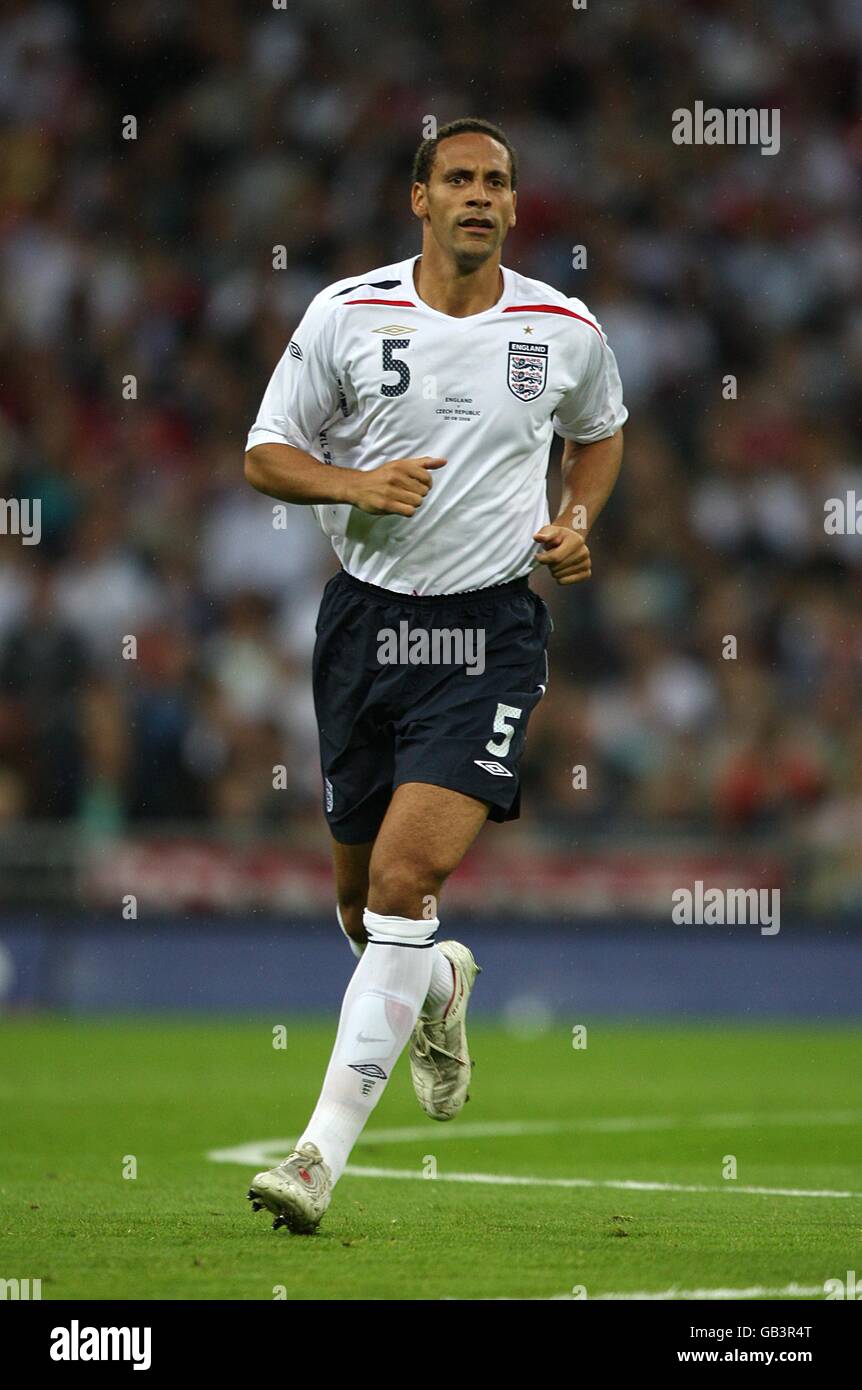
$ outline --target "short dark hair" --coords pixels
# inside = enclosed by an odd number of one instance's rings
[[[517,183],[517,157],[514,149],[504,132],[492,123],[481,118],[461,118],[443,125],[438,130],[436,136],[423,140],[415,153],[412,176],[413,182],[420,182],[427,185],[431,176],[438,146],[442,140],[464,133],[474,132],[484,134],[499,142],[509,153],[511,186],[514,191]]]

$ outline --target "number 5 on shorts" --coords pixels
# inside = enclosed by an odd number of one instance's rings
[[[509,706],[503,703],[498,703],[493,726],[494,732],[501,735],[499,742],[491,738],[485,745],[487,752],[499,757],[504,756],[508,753],[513,735],[515,731],[513,725],[506,722],[508,717],[516,719],[521,717],[523,709]]]

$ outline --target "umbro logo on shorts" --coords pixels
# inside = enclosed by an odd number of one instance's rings
[[[493,775],[511,777],[515,774],[498,762],[494,761],[477,760],[473,762]]]

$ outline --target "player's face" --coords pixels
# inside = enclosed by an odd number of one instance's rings
[[[478,132],[469,132],[444,139],[437,149],[433,169],[427,185],[419,183],[413,185],[413,211],[429,224],[431,233],[440,246],[454,256],[457,264],[466,269],[480,265],[499,250],[508,232],[515,224],[516,195],[511,188],[510,164],[507,149],[493,138]]]

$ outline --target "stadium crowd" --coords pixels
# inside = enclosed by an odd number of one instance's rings
[[[408,204],[410,162],[426,120],[480,114],[502,125],[520,153],[519,220],[503,262],[585,300],[604,326],[619,362],[630,418],[622,480],[593,537],[593,581],[567,590],[537,580],[555,615],[550,691],[534,717],[525,765],[524,835],[639,826],[734,835],[791,831],[826,842],[862,827],[862,533],[830,534],[823,521],[829,498],[862,497],[859,404],[862,375],[862,62],[862,11],[842,0],[690,0],[523,7],[517,0],[292,0],[289,5],[140,0],[133,5],[14,0],[0,14],[0,497],[41,499],[40,544],[0,535],[0,825],[35,817],[107,828],[170,820],[325,834],[309,673],[317,602],[335,558],[307,509],[289,508],[287,531],[273,528],[272,504],[243,481],[244,439],[271,371],[313,293],[330,281],[414,253],[420,238]],[[671,113],[698,100],[720,107],[780,108],[781,149],[674,144]],[[273,789],[274,766],[286,767],[287,787]],[[273,269],[274,246],[286,247],[286,268]],[[575,766],[587,768],[587,787],[573,788]]]

